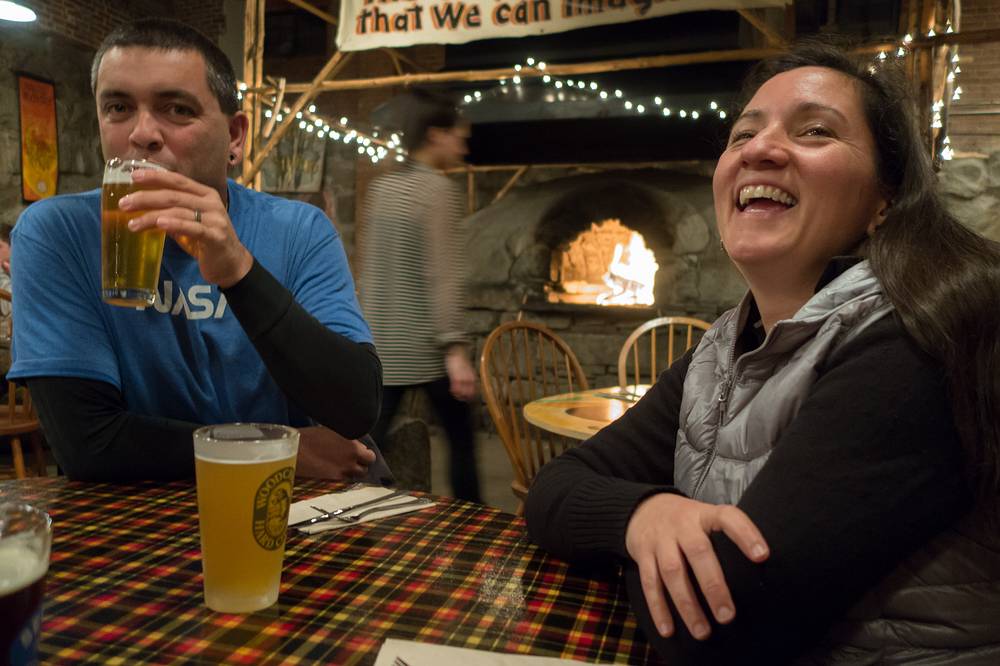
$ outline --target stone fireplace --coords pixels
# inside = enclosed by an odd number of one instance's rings
[[[553,250],[550,274],[551,284],[546,287],[549,302],[603,305],[654,305],[653,287],[658,266],[653,252],[648,248],[642,235],[625,227],[618,218],[610,218],[593,223],[573,240]]]
[[[720,248],[712,204],[711,164],[693,163],[670,169],[648,169],[571,175],[515,188],[507,196],[475,213],[469,220],[469,276],[468,289],[469,326],[477,341],[477,358],[487,334],[501,322],[519,317],[549,325],[574,349],[593,387],[617,384],[616,355],[629,332],[642,322],[660,315],[688,315],[711,321],[738,301],[746,287]],[[636,264],[656,263],[649,303],[636,305],[598,304],[612,299],[596,297],[602,293],[630,288]]]

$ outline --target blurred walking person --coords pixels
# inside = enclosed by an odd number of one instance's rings
[[[407,389],[425,390],[446,432],[450,446],[450,477],[455,497],[480,502],[470,401],[476,396],[475,376],[467,338],[462,328],[465,272],[464,259],[463,201],[458,187],[438,170],[461,165],[467,152],[468,125],[450,102],[414,92],[407,98],[402,115],[403,145],[408,151],[408,158],[398,169],[374,179],[366,196],[359,282],[363,313],[371,327],[383,367],[384,390],[381,414],[372,436],[386,452],[388,427]]]

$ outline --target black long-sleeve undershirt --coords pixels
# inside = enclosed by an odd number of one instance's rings
[[[381,400],[381,366],[373,345],[357,343],[326,328],[295,301],[291,293],[255,261],[251,271],[237,284],[223,291],[230,307],[274,379],[287,398],[317,422],[351,439],[367,433],[376,421]],[[34,377],[26,380],[38,410],[49,443],[60,467],[71,479],[115,481],[120,480],[185,478],[193,475],[192,433],[200,424],[128,412],[124,396],[114,385],[100,381],[68,377]]]
[[[727,627],[713,623],[713,635],[706,643],[694,640],[679,621],[677,637],[663,640],[653,629],[634,567],[625,550],[625,531],[632,512],[642,499],[657,492],[673,492],[673,460],[681,394],[690,356],[683,358],[662,375],[650,392],[618,421],[540,470],[525,505],[530,537],[549,551],[568,560],[594,564],[616,558],[626,562],[626,581],[638,620],[654,646],[671,664],[708,663],[782,663],[814,646],[835,620],[909,554],[970,509],[972,500],[963,478],[960,451],[941,368],[912,345],[894,317],[887,317],[844,346],[818,372],[817,382],[738,505],[761,531],[770,547],[770,559],[758,566],[746,559],[725,535],[710,535],[735,603],[736,619]]]

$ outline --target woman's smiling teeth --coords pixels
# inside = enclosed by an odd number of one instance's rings
[[[743,210],[751,200],[758,199],[769,199],[790,207],[797,205],[797,200],[791,195],[777,187],[762,185],[748,185],[740,189],[738,209]]]

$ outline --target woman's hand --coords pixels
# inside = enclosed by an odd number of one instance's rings
[[[711,633],[710,625],[696,597],[687,573],[689,565],[716,620],[723,625],[735,618],[735,608],[721,568],[708,535],[715,531],[723,531],[752,562],[761,562],[768,558],[768,548],[763,536],[743,511],[731,505],[714,505],[692,500],[676,494],[660,493],[643,500],[633,513],[626,530],[626,549],[638,567],[642,588],[653,622],[662,636],[668,637],[674,633],[674,625],[664,593],[665,587],[688,630],[696,639],[705,640]]]

